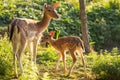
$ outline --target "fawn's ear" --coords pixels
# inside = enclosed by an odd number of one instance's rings
[[[58,1],[56,4],[55,2],[52,6],[55,10],[59,5]]]
[[[44,8],[47,8],[47,3],[44,3]]]
[[[55,31],[50,31],[49,34],[50,35],[53,37],[55,35]]]

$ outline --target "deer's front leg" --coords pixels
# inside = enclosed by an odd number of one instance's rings
[[[62,56],[62,58],[64,66],[64,74],[67,70],[66,65],[66,54],[63,52],[65,51],[61,52]]]
[[[61,53],[58,53],[58,57],[57,64],[56,63],[55,71],[57,71],[60,60],[62,56]]]
[[[33,59],[35,66],[36,64],[36,57],[37,49],[38,41],[36,40],[34,40],[33,45]]]

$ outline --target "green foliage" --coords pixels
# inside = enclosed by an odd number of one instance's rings
[[[93,6],[87,10],[88,19],[88,23],[91,39],[92,42],[95,42],[95,46],[96,50],[98,50],[103,47],[101,46],[107,44],[108,46],[108,43],[114,42],[114,44],[118,44],[120,42],[120,38],[118,37],[120,34],[120,26],[119,22],[120,16],[120,4],[118,0],[109,0],[107,3],[103,4],[97,3],[93,4],[90,4]],[[13,3],[7,2],[7,7],[6,5],[5,7],[3,3],[1,0],[0,9],[1,10],[0,17],[0,24],[7,24],[11,22],[12,17],[16,17],[29,18],[37,20],[41,19],[43,14],[43,3],[46,2],[49,4],[50,4],[53,2],[55,2],[55,0],[45,1],[47,0],[41,1],[36,0],[34,1],[20,1],[19,0],[12,2]],[[60,31],[60,36],[70,35],[74,35],[81,36],[80,31],[81,33],[80,28],[79,14],[79,9],[74,7],[73,4],[69,4],[65,2],[61,1],[61,5],[57,10],[60,15],[61,13],[61,20],[56,21],[52,21],[52,22],[50,25],[49,30],[53,30]],[[96,0],[95,0],[95,2],[99,2]],[[8,3],[10,3],[10,5],[8,5]],[[101,2],[103,3],[103,1]]]
[[[112,9],[120,9],[120,4],[119,0],[110,0],[109,3],[109,7]]]
[[[53,69],[57,59],[57,55],[53,48],[49,47],[50,48],[44,48],[38,47],[37,65],[37,68],[30,60],[30,58],[29,53],[25,53],[22,55],[22,59],[24,74],[20,75],[19,76],[18,80],[30,80],[49,79],[77,79],[83,76],[84,73],[82,73],[83,69],[83,68],[79,63],[80,58],[79,60],[78,58],[78,62],[74,68],[72,75],[72,77],[63,77],[67,74],[64,75],[63,73],[62,75],[60,74],[64,71],[60,70],[56,73],[54,73],[54,69]],[[96,76],[96,78],[94,79],[101,80],[119,80],[120,72],[120,68],[119,70],[120,64],[120,53],[118,49],[119,48],[112,48],[114,49],[110,52],[106,50],[104,51],[101,50],[99,56],[97,52],[91,53],[87,55],[83,55],[85,56],[86,66],[87,64],[87,70],[88,74],[92,74]],[[4,37],[0,37],[0,79],[11,79],[11,76],[12,78],[14,73],[13,64],[13,57],[11,45],[8,40],[7,36],[5,35]],[[67,53],[66,65],[67,63],[67,68],[70,67],[72,60],[69,53],[68,55]],[[38,76],[36,72],[40,73],[39,74]],[[18,69],[18,74],[19,72],[19,67]],[[62,63],[63,62],[61,62],[60,67]],[[60,68],[61,70],[61,67]],[[79,70],[81,71],[78,71]]]
[[[78,15],[79,12],[80,11],[71,4],[69,4],[62,2],[61,1],[61,5],[57,10],[60,15],[61,15],[61,19],[57,21],[52,21],[49,28],[51,30],[59,31],[60,29],[60,36],[77,35],[80,36],[82,35],[79,33],[80,31],[80,27],[79,14]]]
[[[102,54],[101,52],[101,56],[100,54],[99,56],[93,64],[92,70],[95,75],[96,75],[96,79],[99,80],[119,80],[120,72],[120,68],[119,70],[120,64],[120,55],[117,55],[116,56],[116,52],[118,54],[119,52],[117,48],[115,48],[111,51],[113,52],[111,53],[107,51],[103,52],[104,53]],[[104,56],[103,54],[105,54]]]
[[[103,1],[95,0],[91,2],[88,1],[87,7],[86,8],[88,20],[88,25],[90,38],[90,42],[94,42],[95,43],[94,46],[96,50],[100,50],[103,46],[104,45],[113,46],[117,46],[118,43],[119,45],[120,40],[120,36],[119,38],[120,32],[120,25],[119,21],[120,17],[120,4],[119,0],[110,0],[106,1],[102,0]],[[1,10],[0,17],[0,25],[7,24],[9,24],[11,20],[13,17],[28,18],[36,20],[41,20],[41,19],[43,15],[43,6],[46,1],[48,4],[52,4],[56,2],[56,0],[48,0],[50,1],[44,0],[41,1],[37,0],[31,0],[27,1],[19,0],[12,0],[14,1],[9,0],[11,1],[6,1],[6,6],[5,6],[3,1],[1,1],[0,6],[0,12]],[[74,2],[70,0],[68,3],[68,0],[58,0],[61,4],[57,9],[58,13],[61,15],[61,19],[56,21],[54,20],[50,23],[49,30],[54,30],[57,32],[56,37],[57,39],[58,37],[59,36],[64,36],[73,35],[82,37],[81,36],[81,32],[79,16],[79,9],[78,2],[72,3]],[[109,44],[109,43],[113,43],[114,45]],[[75,5],[76,4],[78,5]]]
[[[95,42],[95,49],[98,50],[103,47],[101,46],[103,45],[116,46],[118,45],[112,45],[115,44],[119,44],[119,37],[118,37],[120,34],[119,29],[120,31],[120,25],[119,21],[120,17],[120,9],[119,7],[115,7],[115,8],[111,6],[113,6],[116,4],[112,5],[114,4],[105,3],[110,5],[109,6],[108,8],[105,4],[100,4],[100,3],[96,5],[94,5],[90,8],[88,10],[88,14],[87,12],[88,17],[88,21],[89,29],[92,43],[93,42]],[[119,6],[120,4],[119,2],[119,5],[115,5],[117,6]],[[112,43],[114,44],[109,44]]]
[[[2,39],[0,34],[0,79],[3,78],[4,80],[4,77],[10,77],[13,70],[12,66],[13,68],[13,63],[12,62],[8,62],[11,61],[13,60],[13,57],[11,53],[11,47],[9,43],[6,35],[5,35],[4,39],[3,37]]]
[[[1,34],[0,37],[0,79],[8,79],[12,78],[14,73],[13,62],[13,55],[11,45],[8,39],[7,34],[5,34],[4,37],[1,37]],[[38,80],[38,75],[35,73],[38,72],[37,67],[36,68],[34,64],[30,62],[29,57],[29,56],[30,55],[26,54],[21,55],[25,58],[22,58],[22,61],[24,72],[25,73],[18,78],[20,80],[32,80],[30,79],[34,80]],[[18,67],[18,74],[20,72]]]
[[[24,57],[22,60],[23,67],[24,73],[21,75],[20,76],[18,79],[19,80],[39,80],[39,78],[37,74],[38,73],[39,73],[38,69],[36,65],[34,65],[34,63],[29,60],[30,58],[29,53],[24,54],[26,55],[23,54],[22,56]]]
[[[120,32],[120,4],[119,0],[108,0],[110,1],[104,3],[104,0],[102,0],[102,4],[99,0],[94,0],[94,2],[90,4],[88,4],[86,11],[87,11],[88,23],[89,32],[91,44],[94,45],[94,46],[96,50],[100,50],[101,49],[103,45],[113,46],[117,46],[120,42],[120,36],[119,38]],[[88,71],[94,74],[95,74],[96,78],[100,80],[119,80],[120,72],[120,68],[119,70],[120,64],[120,54],[118,49],[114,48],[111,52],[106,51],[108,50],[102,51],[100,51],[100,55],[97,55],[97,53],[90,53],[89,55],[85,56],[86,64],[87,62]],[[12,18],[14,17],[29,18],[37,20],[41,20],[41,19],[43,15],[43,6],[46,1],[49,5],[57,1],[55,0],[41,0],[43,1],[37,0],[31,0],[27,1],[21,0],[7,0],[7,4],[5,6],[3,2],[4,1],[0,1],[0,25],[7,24],[9,24]],[[61,19],[57,21],[52,20],[54,21],[51,22],[48,30],[55,30],[56,32],[56,36],[54,37],[58,38],[60,36],[65,36],[72,35],[81,36],[80,31],[81,33],[80,24],[81,24],[79,18],[79,9],[77,5],[67,3],[63,0],[58,0],[61,4],[57,9],[57,10],[61,17]],[[39,69],[43,75],[44,76],[39,75],[41,79],[49,79],[52,75],[52,79],[56,78],[58,75],[57,79],[66,79],[66,77],[60,78],[61,76],[60,74],[62,71],[56,75],[51,71],[47,71],[52,69],[53,65],[56,61],[57,59],[57,55],[55,51],[51,48],[43,49],[38,52],[38,54],[37,63],[40,64]],[[7,39],[7,36],[3,37],[5,38],[0,37],[0,79],[5,79],[9,77],[13,76],[13,57],[11,45]],[[39,71],[33,66],[35,65],[30,64],[29,57],[26,57],[28,55],[24,55],[25,59],[23,59],[23,65],[25,73],[25,74],[20,76],[19,79],[21,80],[23,79],[28,80],[28,79],[37,80],[38,78],[38,74],[37,76],[36,71]],[[76,79],[77,78],[80,78],[80,75],[78,71],[76,71],[77,75]],[[76,64],[76,65],[80,66],[77,64]],[[45,69],[45,71],[42,70]]]
[[[41,53],[38,52],[38,58],[39,56],[38,61],[40,63],[47,61],[51,61],[52,62],[56,61],[57,57],[56,58],[57,55],[54,49],[50,48],[47,48]]]

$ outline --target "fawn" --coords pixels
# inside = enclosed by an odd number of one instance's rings
[[[36,58],[37,46],[42,34],[48,26],[52,18],[53,19],[58,19],[59,17],[56,11],[56,9],[59,4],[60,3],[56,3],[52,5],[47,5],[45,2],[44,7],[44,12],[43,19],[41,21],[37,21],[29,19],[17,18],[12,20],[11,24],[8,27],[10,37],[10,41],[12,42],[14,61],[14,70],[15,78],[19,77],[18,76],[17,71],[17,67],[16,60],[18,60],[18,62],[20,69],[21,73],[23,73],[23,70],[21,60],[21,54],[25,48],[27,44],[28,44],[28,45],[30,49],[31,61],[33,60],[35,65],[36,65]]]
[[[68,77],[71,73],[74,66],[74,63],[75,65],[77,58],[76,60],[75,52],[79,53],[84,67],[85,73],[86,75],[86,67],[83,55],[83,53],[82,53],[84,49],[83,41],[78,37],[74,36],[70,36],[62,37],[58,39],[57,40],[53,39],[53,37],[55,33],[54,31],[51,31],[49,34],[45,35],[41,38],[41,42],[47,42],[51,44],[53,48],[55,48],[59,53],[59,54],[56,67],[55,68],[56,71],[58,68],[58,67],[60,60],[61,56],[63,61],[64,67],[64,72],[66,72],[67,71],[66,66],[66,62],[65,57],[66,59],[66,55],[65,51],[69,51],[71,55],[72,59],[73,57],[73,62],[71,67],[70,68],[68,75]]]

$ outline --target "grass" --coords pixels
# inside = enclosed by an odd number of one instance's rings
[[[70,66],[72,63],[72,59],[70,55],[70,54],[65,55],[67,56],[66,60],[67,58],[66,62],[68,71],[65,73],[63,73],[63,63],[61,60],[58,71],[55,72],[55,66],[57,61],[57,57],[56,60],[51,60],[53,61],[49,60],[45,61],[47,60],[42,60],[41,62],[41,55],[40,57],[38,52],[38,61],[37,59],[38,63],[42,63],[38,65],[39,72],[39,76],[43,79],[45,78],[55,80],[61,80],[72,79],[70,80],[75,79],[77,79],[75,80],[80,79],[84,77],[83,68],[80,58],[77,57],[77,62],[73,70],[73,72],[71,76],[69,77],[67,77],[68,72],[70,68]],[[54,50],[54,53],[52,48],[44,48],[45,53],[46,52],[50,50],[51,51],[52,51],[55,56],[56,58],[57,56],[57,55]],[[42,53],[44,53],[43,51]],[[42,57],[44,57],[43,55]]]

